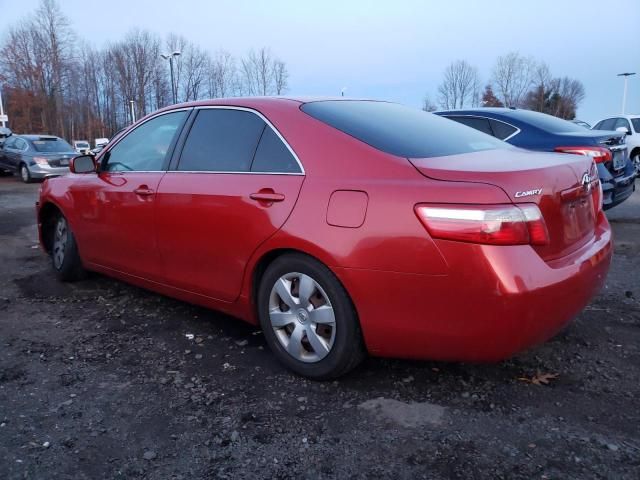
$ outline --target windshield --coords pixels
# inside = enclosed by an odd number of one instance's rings
[[[64,140],[54,137],[41,137],[41,138],[34,140],[29,141],[34,147],[36,151],[46,153],[73,152],[73,148]]]
[[[301,110],[313,117],[379,150],[398,156],[410,158],[420,158],[444,156],[487,150],[511,148],[508,144],[476,130],[430,113],[393,103],[373,101],[320,101],[303,104]]]

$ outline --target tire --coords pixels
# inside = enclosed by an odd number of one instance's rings
[[[636,153],[631,159],[635,168],[636,175],[639,176],[640,176],[640,153]]]
[[[53,269],[60,280],[65,281],[74,281],[82,279],[86,276],[86,272],[82,265],[74,235],[66,219],[63,215],[58,215],[54,223],[53,236],[51,246],[51,256]]]
[[[311,379],[320,380],[336,378],[345,374],[357,366],[364,358],[366,353],[359,323],[355,309],[345,289],[336,277],[326,266],[314,259],[302,254],[286,254],[279,257],[269,265],[260,281],[257,300],[259,320],[267,343],[279,361],[295,373]]]
[[[26,164],[22,163],[21,162],[19,169],[19,173],[21,180],[25,183],[32,183],[33,180],[30,172]]]

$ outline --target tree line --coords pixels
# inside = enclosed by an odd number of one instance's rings
[[[468,107],[508,107],[523,108],[546,113],[565,119],[574,119],[579,105],[585,98],[585,90],[581,81],[564,76],[560,77],[553,76],[547,64],[530,56],[524,56],[516,52],[511,52],[505,55],[498,57],[493,67],[489,82],[482,89],[478,69],[463,59],[453,62],[445,69],[442,82],[438,86],[437,104],[443,109],[458,109]],[[424,100],[423,110],[434,111],[437,107],[427,95]]]
[[[10,126],[14,131],[54,134],[70,140],[109,137],[132,121],[131,104],[133,100],[133,113],[138,118],[172,103],[172,90],[169,64],[160,54],[179,51],[181,55],[174,57],[174,81],[178,102],[231,96],[278,95],[287,92],[288,74],[286,64],[265,47],[250,51],[240,59],[223,50],[208,52],[179,34],[170,34],[163,38],[149,31],[134,29],[122,39],[97,50],[82,41],[73,29],[56,0],[42,0],[37,9],[9,30],[0,44],[0,84],[6,109],[10,114]]]

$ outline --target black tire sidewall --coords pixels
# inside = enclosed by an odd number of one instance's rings
[[[53,250],[51,253],[51,258],[52,266],[58,278],[64,281],[73,281],[81,278],[84,272],[78,252],[77,246],[73,232],[67,219],[65,217],[67,233],[67,240],[65,245],[64,258],[61,266],[58,269],[55,264]],[[55,221],[54,232],[57,227],[58,223],[63,216],[58,216]]]
[[[345,289],[336,277],[326,266],[312,258],[301,254],[286,254],[276,259],[267,269],[261,280],[257,297],[260,324],[268,344],[278,359],[287,367],[300,375],[318,380],[334,378],[343,374],[357,364],[363,355],[363,346],[359,323],[355,309]],[[305,363],[291,357],[281,344],[271,326],[268,312],[269,306],[269,299],[272,287],[281,276],[293,272],[303,273],[312,277],[322,288],[328,296],[334,310],[336,321],[336,328],[334,344],[328,355],[320,361],[315,363]]]
[[[20,178],[23,182],[24,183],[30,183],[32,182],[32,178],[29,170],[26,164],[22,163],[19,168],[19,174]],[[25,169],[27,173],[27,178],[25,179],[22,174],[22,169]]]

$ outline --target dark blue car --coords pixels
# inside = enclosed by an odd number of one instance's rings
[[[496,137],[518,147],[540,151],[552,151],[588,155],[593,157],[596,162],[603,189],[604,201],[604,208],[609,209],[627,199],[635,189],[635,169],[629,158],[623,132],[588,130],[583,127],[547,114],[527,110],[504,108],[479,108],[473,109],[435,112],[438,114]]]

